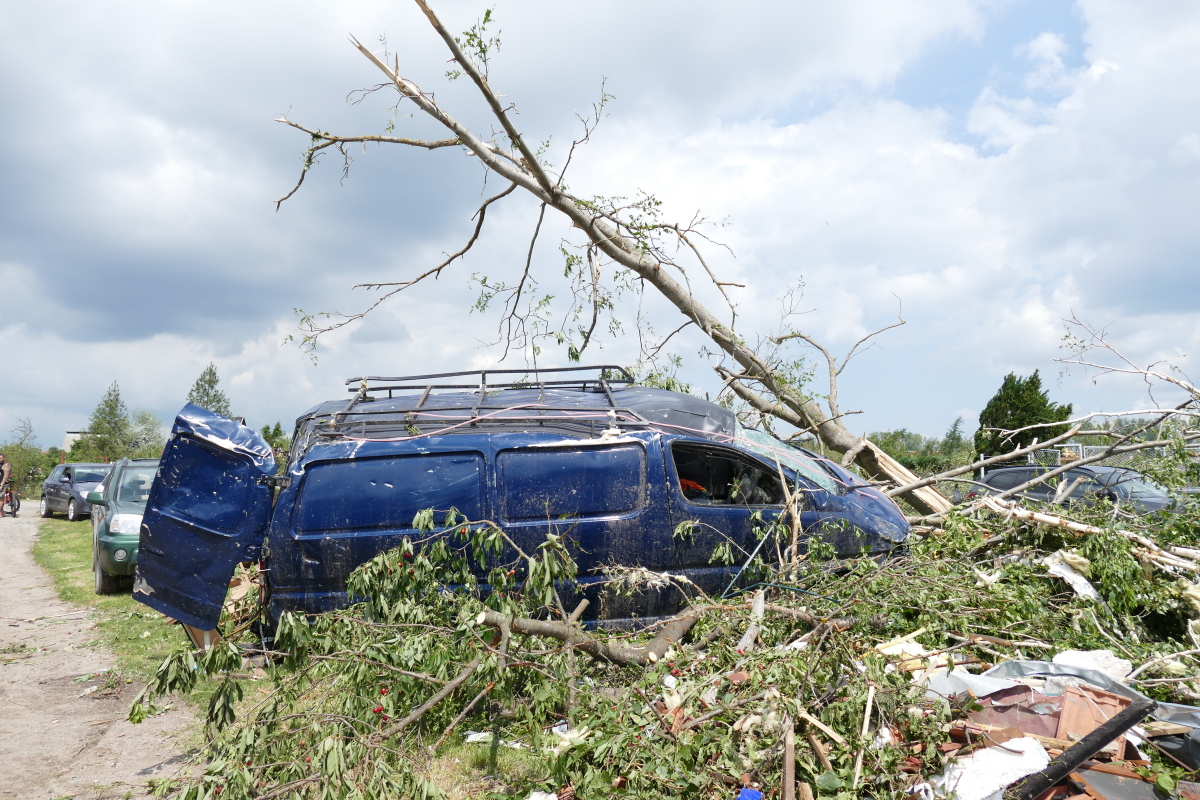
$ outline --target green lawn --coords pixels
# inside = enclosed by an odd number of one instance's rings
[[[88,520],[73,523],[57,518],[43,520],[33,550],[34,558],[54,579],[58,593],[63,600],[73,604],[90,606],[95,610],[97,643],[107,647],[116,655],[121,673],[127,678],[140,682],[148,679],[168,654],[188,641],[181,626],[164,624],[165,616],[133,600],[128,587],[119,594],[103,596],[94,594],[92,569],[91,526]]]

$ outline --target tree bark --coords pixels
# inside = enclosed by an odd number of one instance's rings
[[[615,641],[596,639],[580,628],[565,622],[508,617],[495,611],[483,611],[477,618],[476,623],[500,629],[508,626],[512,632],[556,639],[587,654],[597,660],[625,666],[646,666],[660,660],[672,645],[678,643],[700,619],[704,612],[698,608],[690,608],[667,622],[652,641],[642,646],[631,646]]]

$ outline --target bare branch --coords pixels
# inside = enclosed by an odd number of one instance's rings
[[[276,121],[308,133],[314,142],[321,141],[323,144],[315,144],[305,151],[302,171],[294,187],[285,195],[276,201],[276,212],[282,204],[297,192],[303,183],[308,171],[312,166],[316,156],[322,150],[331,146],[341,146],[348,143],[365,142],[393,143],[425,148],[431,150],[463,144],[459,139],[427,140],[419,140],[400,137],[373,135],[342,137],[309,129],[284,117],[280,117]]]
[[[525,285],[529,278],[533,254],[537,239],[544,219],[546,204],[541,203],[538,217],[528,250],[527,257],[521,278],[515,290],[506,301],[506,306],[510,309],[503,318],[502,325],[507,325],[507,333],[505,339],[505,349],[500,361],[506,357],[513,339],[512,334],[512,326]]]
[[[1100,461],[1113,455],[1157,447],[1162,447],[1171,444],[1171,440],[1158,440],[1147,442],[1140,442],[1136,444],[1119,446],[1115,444],[1094,455],[1072,461],[1051,470],[1026,482],[1000,493],[995,496],[1001,499],[1005,499],[1016,495],[1066,472],[1071,469]],[[1183,438],[1186,442],[1200,440],[1200,432]]]
[[[856,354],[858,347],[874,337],[884,332],[908,324],[901,317],[898,322],[888,325],[868,334],[857,341],[849,350],[837,370],[837,374],[840,375],[850,361]]]
[[[1065,320],[1068,326],[1074,326],[1084,331],[1087,338],[1079,338],[1068,334],[1068,344],[1076,353],[1076,358],[1054,359],[1060,363],[1097,369],[1102,374],[1128,374],[1141,375],[1151,390],[1155,379],[1174,385],[1184,390],[1193,398],[1200,398],[1200,390],[1188,380],[1153,369],[1161,361],[1146,367],[1140,366],[1107,341],[1107,331],[1096,329],[1073,314],[1070,320]],[[1123,366],[1117,366],[1090,361],[1083,358],[1084,354],[1094,350],[1101,350],[1111,352]]]
[[[487,199],[477,210],[473,217],[477,219],[475,228],[470,238],[463,248],[451,255],[437,266],[407,281],[364,284],[358,284],[354,288],[376,289],[386,287],[396,287],[382,295],[366,309],[352,315],[336,314],[341,319],[332,325],[324,326],[317,326],[309,322],[309,334],[328,333],[363,318],[381,304],[396,294],[418,283],[431,276],[437,277],[444,268],[467,253],[478,239],[483,225],[488,207],[493,203],[512,193],[516,187],[515,182],[503,191]]]
[[[517,188],[516,184],[512,184],[505,190],[489,198],[480,206],[472,217],[476,222],[475,228],[470,238],[463,248],[451,255],[437,266],[410,280],[397,282],[387,282],[358,284],[353,288],[366,288],[371,289],[392,286],[396,286],[403,289],[413,285],[430,276],[436,276],[447,266],[455,260],[463,256],[476,242],[483,226],[487,209],[491,204],[509,195]]]
[[[431,24],[443,40],[457,62],[476,85],[484,96],[493,114],[501,123],[509,139],[522,153],[524,167],[533,174],[541,188],[552,197],[558,193],[556,185],[552,183],[536,157],[526,144],[522,136],[516,129],[498,98],[488,85],[486,79],[479,71],[473,60],[462,52],[455,38],[442,24],[425,0],[415,0]]]
[[[649,351],[648,356],[649,359],[654,359],[665,345],[669,342],[672,337],[690,325],[694,324],[693,320],[688,320],[668,334],[665,338]]]
[[[598,320],[600,305],[599,285],[600,281],[600,270],[595,258],[594,248],[589,246],[586,250],[586,259],[589,269],[592,291],[592,319],[578,352],[581,356],[590,342]]]
[[[891,497],[898,496],[917,489],[998,463],[1014,459],[1068,440],[1080,432],[1080,427],[1075,426],[1065,433],[1041,443],[1037,443],[1011,452],[979,460],[971,464],[955,468],[884,492]]]
[[[725,286],[734,286],[743,287],[739,284],[719,281],[699,250],[688,237],[686,232],[677,224],[671,227],[680,240],[690,249],[707,273],[713,283],[722,294],[731,312],[730,328],[735,326],[737,315],[736,306],[725,290]]]

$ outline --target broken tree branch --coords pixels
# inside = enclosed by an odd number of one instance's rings
[[[630,646],[617,641],[597,639],[578,627],[562,622],[517,618],[510,619],[494,611],[481,612],[475,623],[497,628],[508,624],[513,632],[556,639],[598,660],[624,666],[646,666],[659,660],[673,644],[678,643],[702,617],[705,609],[696,607],[685,611],[664,624],[652,641],[642,646]]]

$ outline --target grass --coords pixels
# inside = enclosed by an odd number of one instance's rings
[[[92,533],[90,521],[71,522],[56,518],[42,520],[33,549],[34,560],[53,578],[57,592],[66,603],[91,607],[95,612],[97,643],[109,649],[116,655],[119,672],[129,679],[141,682],[149,679],[167,655],[187,641],[181,626],[164,624],[163,615],[133,600],[128,587],[118,594],[101,596],[94,593],[92,566]]]
[[[165,658],[188,641],[180,625],[165,625],[163,615],[133,600],[128,587],[114,595],[95,595],[93,586],[91,524],[86,520],[72,523],[60,518],[42,520],[33,549],[34,560],[53,578],[59,597],[73,605],[90,607],[94,612],[96,645],[106,647],[116,655],[119,670],[115,678],[141,683],[149,680]],[[446,747],[428,766],[430,780],[450,798],[478,796],[509,782],[521,783],[535,772],[538,763],[528,750],[498,749],[497,773],[501,783],[488,777],[490,747],[485,744],[459,744]],[[206,706],[217,683],[206,678],[190,693],[178,699],[201,709]],[[250,683],[242,707],[262,699],[250,691]]]
[[[523,785],[541,772],[539,759],[526,749],[519,750],[503,747],[498,749],[495,776],[490,776],[490,745],[484,743],[447,745],[429,765],[428,777],[433,784],[450,798],[466,798],[484,796],[495,790],[503,791],[506,787]]]

